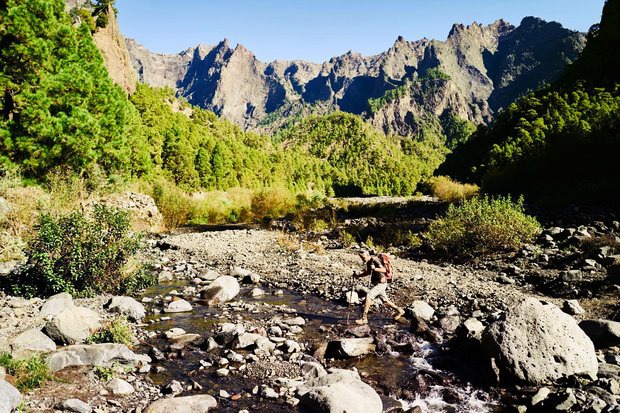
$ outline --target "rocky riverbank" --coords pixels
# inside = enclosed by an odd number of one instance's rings
[[[398,277],[389,289],[396,302],[405,307],[411,324],[394,323],[385,308],[372,309],[369,328],[354,326],[367,285],[349,276],[361,267],[356,248],[336,248],[329,234],[306,237],[274,231],[245,229],[210,232],[173,234],[152,239],[146,255],[160,279],[160,285],[133,299],[104,297],[77,301],[62,295],[49,300],[3,297],[0,303],[0,331],[2,348],[17,355],[25,349],[19,343],[27,342],[25,350],[46,353],[57,379],[23,396],[22,406],[31,411],[90,411],[109,412],[169,411],[181,405],[200,413],[218,406],[218,411],[334,411],[341,407],[354,410],[360,400],[374,411],[531,411],[616,411],[619,400],[620,355],[618,323],[611,321],[618,302],[605,270],[613,267],[609,255],[598,257],[604,264],[580,261],[558,245],[584,233],[579,229],[560,241],[561,232],[548,228],[537,245],[529,246],[514,257],[465,265],[394,257]],[[103,321],[120,313],[134,320],[133,329],[139,339],[132,351],[118,344],[77,345]],[[545,287],[570,283],[573,292],[554,291],[547,296]],[[0,398],[15,395],[3,380]],[[551,264],[563,261],[572,263],[564,267]]]

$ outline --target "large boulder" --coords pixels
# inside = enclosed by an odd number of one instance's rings
[[[110,299],[106,305],[106,307],[109,311],[117,313],[125,316],[129,319],[134,321],[139,322],[145,317],[146,311],[143,305],[134,299],[130,297],[120,296],[115,296]]]
[[[16,358],[25,358],[33,354],[52,352],[56,350],[56,345],[53,340],[52,340],[38,329],[31,329],[20,334],[9,341],[12,356]]]
[[[179,398],[161,399],[156,401],[147,407],[144,413],[205,413],[211,411],[217,407],[217,402],[215,398],[209,395],[194,395],[196,396],[178,397]]]
[[[201,297],[207,300],[209,305],[217,305],[231,300],[239,294],[240,290],[240,285],[236,278],[229,276],[221,276],[206,287],[201,290]]]
[[[56,315],[45,325],[44,330],[46,334],[58,344],[76,344],[84,342],[88,337],[100,327],[100,318],[97,312],[84,307],[76,307],[64,310]]]
[[[21,403],[22,397],[19,391],[13,386],[4,380],[0,378],[0,413],[10,413],[14,411]]]
[[[505,320],[496,322],[489,326],[483,335],[483,345],[494,360],[498,370],[500,380],[507,382],[527,383],[532,384],[552,383],[562,378],[575,375],[589,376],[594,379],[598,369],[598,365],[593,343],[579,327],[573,317],[563,312],[555,305],[541,302],[534,298],[527,298],[506,314]]]
[[[598,319],[600,320],[584,320],[579,323],[579,327],[583,330],[592,341],[597,348],[602,348],[616,346],[620,346],[620,322]]]
[[[74,366],[105,366],[115,362],[122,364],[134,366],[150,363],[151,360],[149,356],[137,354],[130,350],[126,345],[113,343],[103,343],[105,344],[82,345],[75,345],[66,347],[52,354],[48,360],[48,365],[53,372],[59,371],[67,367]]]
[[[381,413],[383,410],[383,404],[381,398],[372,387],[361,381],[358,375],[354,372],[348,372],[344,370],[336,370],[329,374],[310,379],[303,385],[298,388],[298,394],[300,397],[300,406],[309,412],[318,413],[335,413],[352,412]]]
[[[71,295],[63,292],[55,295],[47,299],[40,309],[40,315],[45,318],[53,317],[62,312],[69,309],[73,309],[75,306]]]

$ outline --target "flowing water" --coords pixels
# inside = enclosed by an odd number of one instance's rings
[[[344,360],[326,360],[325,367],[356,368],[366,382],[375,388],[382,396],[385,407],[402,405],[404,410],[418,406],[424,412],[491,412],[500,411],[497,403],[487,392],[473,387],[450,372],[444,371],[437,366],[451,365],[451,371],[458,371],[458,364],[446,357],[439,346],[419,340],[411,340],[413,344],[406,353],[391,352]],[[291,291],[284,291],[282,295],[273,295],[267,290],[267,295],[254,298],[249,295],[249,289],[243,289],[236,302],[228,304],[225,309],[211,308],[195,303],[192,313],[154,314],[147,317],[148,331],[162,332],[178,326],[189,333],[196,333],[205,338],[215,334],[217,324],[239,320],[252,321],[263,324],[275,315],[288,315],[294,310],[307,321],[302,333],[294,337],[296,341],[307,344],[318,343],[354,325],[353,320],[359,316],[360,307],[346,307],[339,303],[327,301],[314,295],[304,296]],[[226,377],[216,377],[217,366],[201,367],[201,361],[219,359],[198,348],[190,347],[176,356],[154,364],[160,371],[149,376],[155,383],[160,385],[176,380],[186,383],[198,383],[203,389],[194,393],[210,393],[218,398],[219,411],[234,412],[244,409],[254,412],[272,412],[301,411],[298,407],[289,406],[283,398],[275,400],[262,400],[251,394],[253,387],[270,381],[259,377],[245,377],[237,372]],[[375,309],[371,311],[370,325],[376,333],[401,337],[409,335],[407,325],[395,324],[386,314]],[[166,296],[171,290],[181,291],[189,284],[182,282],[161,284],[148,290],[143,296],[151,297]],[[148,344],[164,350],[170,343],[158,336],[150,340]],[[217,397],[221,389],[232,395],[241,395],[238,400],[225,399]],[[285,363],[275,361],[273,371],[276,376]],[[247,354],[242,349],[236,353]],[[171,317],[161,321],[162,316]],[[184,395],[193,394],[185,391]]]

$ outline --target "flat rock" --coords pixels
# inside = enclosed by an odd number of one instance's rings
[[[52,317],[44,327],[44,332],[58,344],[75,344],[84,342],[88,337],[100,327],[100,318],[97,312],[85,307],[73,307],[75,308],[66,309]]]
[[[2,379],[0,379],[0,413],[10,413],[18,407],[22,401],[22,397],[20,393],[14,386]]]
[[[483,335],[483,343],[490,357],[494,358],[500,373],[500,379],[504,381],[533,384],[553,383],[562,378],[574,375],[589,376],[594,379],[598,370],[598,364],[593,343],[579,327],[573,317],[563,312],[555,305],[541,302],[534,298],[527,298],[514,308],[508,311],[505,320],[496,322],[489,326]]]
[[[174,313],[187,312],[191,312],[193,309],[192,305],[187,301],[183,299],[178,299],[180,300],[175,300],[170,303],[169,304],[164,310],[165,313]]]
[[[582,308],[577,300],[566,300],[563,304],[562,310],[568,314],[573,315],[579,315],[585,313],[585,310]]]
[[[61,406],[64,411],[79,413],[91,413],[92,409],[89,404],[86,403],[81,400],[77,399],[69,399],[64,401]]]
[[[215,398],[209,395],[194,395],[196,396],[191,396],[166,399],[161,399],[153,403],[147,407],[144,413],[205,413],[214,410],[217,406],[217,402]]]
[[[111,298],[109,302],[106,305],[106,307],[109,311],[117,313],[125,316],[129,319],[134,321],[139,322],[145,317],[146,311],[143,305],[134,299],[130,297],[120,296],[116,296]]]
[[[599,319],[597,320],[584,320],[579,323],[579,327],[588,335],[593,342],[596,348],[602,348],[616,346],[620,346],[620,322]]]
[[[331,341],[328,344],[326,352],[326,357],[331,358],[345,358],[362,356],[374,352],[376,347],[374,343],[374,339],[371,336],[366,338],[348,338]]]
[[[32,329],[24,332],[9,341],[12,356],[16,358],[25,358],[33,354],[46,353],[56,351],[56,345],[53,340],[38,329]]]
[[[47,299],[40,309],[40,315],[45,318],[52,317],[57,315],[65,310],[74,308],[75,306],[71,295],[63,292],[64,293],[57,294]]]
[[[69,346],[57,351],[50,356],[48,360],[48,365],[53,372],[59,371],[67,367],[74,366],[105,366],[115,362],[136,366],[136,365],[150,363],[151,360],[149,356],[136,354],[123,344],[109,343],[104,344],[82,345],[75,345]]]
[[[383,404],[381,398],[372,387],[361,381],[356,374],[348,374],[343,371],[338,370],[326,375],[308,380],[305,385],[298,388],[298,394],[300,397],[300,406],[307,411],[315,413],[355,412],[374,413],[381,413],[383,410]]]

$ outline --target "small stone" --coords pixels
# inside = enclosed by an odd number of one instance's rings
[[[219,396],[223,398],[227,398],[226,399],[230,398],[230,394],[225,390],[220,390],[219,392]]]
[[[187,301],[183,299],[179,299],[179,300],[172,301],[164,310],[164,312],[168,313],[191,312],[193,309],[192,305]]]
[[[219,377],[225,377],[229,375],[230,371],[226,368],[223,368],[216,370],[216,375]]]
[[[78,413],[92,413],[92,408],[88,404],[78,399],[69,399],[62,403],[63,410]]]
[[[118,378],[114,378],[106,385],[106,389],[111,392],[115,395],[127,395],[132,393],[135,391],[132,385],[126,381]]]
[[[259,288],[255,288],[253,289],[252,289],[250,294],[251,294],[252,297],[260,297],[265,295],[265,291]]]
[[[585,310],[582,308],[577,300],[566,300],[563,304],[562,310],[566,313],[572,315],[579,315],[585,313]]]
[[[541,387],[537,392],[532,398],[531,401],[531,405],[533,406],[543,401],[548,397],[551,392],[549,388],[545,387]]]

